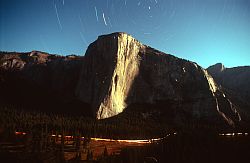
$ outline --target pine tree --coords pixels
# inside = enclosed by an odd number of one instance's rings
[[[106,146],[105,146],[103,154],[103,157],[107,157],[108,155],[108,151]]]
[[[92,151],[88,150],[87,157],[87,161],[93,160],[93,155]]]

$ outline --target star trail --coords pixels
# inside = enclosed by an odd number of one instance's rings
[[[250,2],[246,0],[173,0],[76,0],[72,1],[68,0],[25,0],[21,1],[17,0],[1,0],[0,51],[25,51],[38,50],[56,54],[67,55],[73,54],[84,55],[88,45],[101,35],[119,31],[128,33],[132,35],[141,42],[167,53],[196,62],[204,67],[211,65],[218,62],[223,62],[227,67],[242,65],[250,65],[250,19]]]
[[[59,17],[57,8],[56,4],[54,4],[56,16],[57,16],[58,23],[60,27],[61,30],[62,28],[61,22]]]

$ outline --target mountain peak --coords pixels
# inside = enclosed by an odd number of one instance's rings
[[[98,42],[103,42],[99,44],[103,44],[102,45],[107,43],[110,45],[108,46],[113,46],[117,44],[119,47],[122,43],[123,45],[121,46],[127,46],[124,44],[126,44],[132,41],[134,43],[138,46],[143,46],[142,43],[141,43],[137,40],[131,35],[127,33],[123,32],[114,32],[114,33],[102,35],[100,35],[96,41],[93,43]]]
[[[127,106],[126,100],[135,78],[139,72],[140,56],[144,51],[145,46],[138,41],[130,35],[126,33],[122,32],[117,32],[106,35],[99,36],[98,39],[89,46],[85,55],[85,62],[83,70],[80,81],[78,87],[77,93],[80,98],[87,102],[92,103],[92,107],[95,108],[97,119],[107,118],[116,115],[122,112]],[[94,87],[90,88],[89,85],[94,85]],[[95,96],[98,94],[100,96]],[[85,90],[84,92],[81,90]]]
[[[130,110],[135,104],[142,104],[145,106],[154,106],[162,113],[167,110],[176,110],[180,111],[184,109],[191,110],[190,114],[195,117],[198,115],[202,117],[212,117],[221,116],[232,126],[234,118],[229,115],[223,113],[220,109],[221,103],[229,103],[222,93],[216,86],[216,84],[207,72],[200,67],[193,63],[161,52],[142,44],[130,35],[122,32],[117,32],[110,34],[101,36],[89,46],[85,55],[84,63],[76,91],[76,95],[82,102],[90,104],[94,112],[97,119],[102,119],[111,117],[120,114],[126,109]],[[233,109],[227,108],[229,113]],[[194,101],[188,104],[187,101]]]
[[[226,69],[224,65],[221,63],[217,63],[213,65],[208,67],[207,70],[212,74],[220,73],[221,72],[225,70]]]
[[[124,35],[132,37],[133,36],[125,32],[115,32],[108,34],[101,35],[97,38],[103,37],[112,36],[120,36]]]
[[[240,117],[232,102],[227,97],[206,70],[194,63],[159,51],[141,43],[127,33],[119,32],[101,36],[89,46],[83,59],[72,56],[66,57],[48,54],[43,52],[33,51],[29,53],[12,55],[4,54],[0,59],[0,71],[6,72],[18,72],[24,79],[25,84],[26,80],[55,92],[62,95],[62,99],[66,96],[80,102],[79,107],[90,109],[91,108],[97,119],[102,119],[112,117],[124,112],[125,115],[129,112],[133,114],[138,111],[139,117],[143,113],[151,114],[149,118],[154,116],[161,119],[158,121],[167,121],[179,124],[184,124],[193,118],[197,120],[207,120],[219,124],[227,123],[233,126],[235,122],[239,121]],[[222,71],[224,66],[217,63],[214,67]],[[33,89],[29,94],[33,95]],[[9,88],[5,90],[9,93]],[[28,99],[27,104],[30,104]],[[12,93],[10,97],[12,100]]]

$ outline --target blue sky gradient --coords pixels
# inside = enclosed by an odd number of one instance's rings
[[[0,0],[0,51],[14,51],[23,52],[37,50],[55,54],[67,55],[71,54],[84,55],[88,45],[95,40],[100,35],[119,31],[126,32],[130,34],[143,43],[170,54],[196,62],[205,68],[218,62],[224,63],[226,67],[231,67],[243,65],[250,65],[250,0]]]

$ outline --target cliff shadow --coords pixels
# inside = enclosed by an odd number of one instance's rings
[[[128,105],[124,112],[134,112],[141,115],[141,117],[145,119],[149,118],[154,119],[160,123],[170,124],[172,126],[180,127],[196,125],[205,126],[209,125],[211,127],[217,128],[213,125],[218,125],[218,128],[222,127],[227,127],[227,124],[219,120],[219,116],[216,115],[216,110],[206,113],[205,104],[206,100],[192,97],[192,93],[196,95],[200,93],[204,94],[208,94],[208,85],[202,84],[196,84],[200,82],[205,82],[204,76],[200,75],[196,76],[196,73],[200,73],[199,70],[195,71],[193,63],[187,61],[159,51],[149,47],[147,47],[145,51],[139,51],[140,61],[139,72],[136,77],[127,97],[126,102]],[[186,71],[185,66],[191,72],[189,77],[191,80],[185,83],[182,81],[184,77],[180,76]],[[198,108],[198,112],[194,110]],[[196,108],[194,109],[195,104]]]

